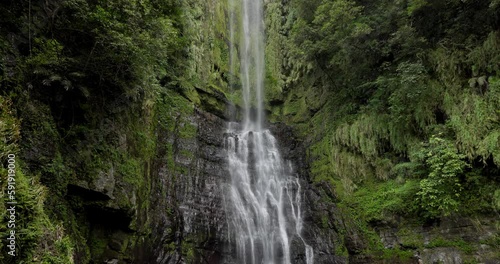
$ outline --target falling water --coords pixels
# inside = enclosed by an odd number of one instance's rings
[[[298,241],[303,244],[306,257],[306,264],[313,264],[313,248],[307,245],[301,235],[303,224],[301,210],[300,184],[298,178],[294,175],[291,163],[283,160],[279,152],[276,140],[268,129],[263,128],[264,115],[263,104],[264,74],[264,30],[261,0],[230,0],[230,18],[231,66],[235,69],[236,43],[236,35],[241,36],[239,40],[240,81],[242,85],[243,105],[243,121],[242,126],[232,122],[228,129],[228,137],[227,141],[229,170],[231,175],[231,183],[226,194],[229,228],[237,253],[238,263],[253,264],[266,264],[291,263],[291,246],[292,240]]]

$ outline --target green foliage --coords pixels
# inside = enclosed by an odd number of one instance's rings
[[[394,261],[409,261],[413,259],[414,259],[414,250],[406,250],[397,248],[397,249],[385,249],[382,251],[382,255],[380,258],[385,260]]]
[[[28,48],[9,43],[20,50],[2,48],[2,52],[15,56],[15,66],[29,81],[21,85],[28,84],[29,88],[42,89],[61,92],[75,89],[75,94],[88,98],[95,96],[103,96],[103,89],[99,87],[104,85],[106,94],[123,95],[136,102],[155,94],[161,80],[168,83],[183,73],[186,66],[183,62],[185,54],[182,50],[188,40],[182,35],[183,25],[181,18],[180,4],[174,1],[102,1],[62,0],[44,3],[22,4],[4,3],[6,10],[12,9],[11,15],[25,16],[31,13],[31,21],[26,16],[19,25],[14,24],[2,30],[2,35],[13,34],[29,41]],[[11,61],[6,65],[8,69],[14,65]],[[6,80],[12,80],[12,76],[8,74]],[[12,42],[14,37],[5,42]]]
[[[77,26],[87,32],[91,32],[93,36],[93,42],[85,61],[85,70],[90,70],[101,78],[115,83],[123,87],[126,95],[136,100],[144,93],[151,93],[151,89],[158,80],[168,76],[172,77],[179,72],[175,67],[167,67],[182,46],[184,41],[180,35],[179,28],[175,25],[178,18],[178,10],[172,1],[165,1],[161,3],[152,1],[98,1],[92,4],[79,1],[74,1],[67,4],[69,12],[75,12],[74,16],[82,20]]]
[[[484,186],[498,186],[498,181],[492,177],[498,170],[500,144],[498,83],[500,44],[494,14],[499,8],[495,1],[468,1],[466,5],[454,0],[445,2],[417,0],[397,2],[384,1],[319,0],[315,1],[294,0],[286,22],[280,27],[291,39],[284,44],[285,65],[282,70],[286,77],[283,119],[307,133],[313,132],[310,138],[313,143],[309,154],[313,163],[312,174],[317,181],[326,181],[334,185],[342,199],[364,192],[378,193],[373,182],[382,181],[404,183],[409,181],[417,184],[419,189],[410,193],[407,201],[411,206],[393,214],[415,214],[428,217],[438,217],[458,211],[469,214],[484,212],[486,203],[491,208],[494,198],[495,187],[486,190]],[[299,113],[303,108],[299,103],[309,93],[319,94],[327,100],[318,110],[306,112],[305,124]],[[375,208],[384,207],[385,200],[382,195],[373,197]],[[468,163],[475,170],[475,176],[470,172]],[[428,142],[424,149],[421,142]],[[472,205],[466,209],[460,205]]]
[[[421,134],[428,127],[436,123],[434,112],[440,104],[441,90],[441,86],[435,83],[429,81],[430,77],[426,72],[425,67],[420,63],[401,62],[397,68],[397,79],[396,89],[391,95],[388,100],[389,104],[389,108],[393,124],[392,127],[396,127],[401,129],[392,132],[392,134],[406,134],[417,133]],[[400,146],[398,149],[403,150]]]
[[[445,98],[445,105],[449,110],[451,116],[447,124],[455,131],[458,149],[470,159],[481,158],[484,163],[491,156],[495,164],[500,164],[499,142],[500,128],[500,114],[498,110],[500,106],[500,85],[498,81],[498,77],[489,77],[488,89],[483,96],[474,92],[465,90],[458,95],[447,94]]]
[[[9,174],[6,166],[7,155],[12,154],[16,155],[15,160],[15,203],[16,217],[14,230],[16,233],[16,255],[15,259],[7,255],[8,250],[4,240],[0,241],[0,246],[5,249],[0,255],[0,262],[5,263],[38,262],[47,263],[73,263],[73,250],[72,245],[60,224],[56,221],[50,221],[44,209],[44,204],[48,191],[46,187],[40,184],[38,176],[25,174],[23,163],[19,155],[19,149],[18,144],[20,132],[19,120],[15,116],[10,101],[4,97],[0,95],[0,150],[2,165],[0,168],[1,182],[1,193],[6,195],[1,195],[0,212],[0,218],[3,224],[0,227],[0,232],[3,237],[8,237],[11,231],[6,224],[9,219],[7,208],[7,202],[11,201],[7,192],[7,175]]]
[[[371,114],[373,115],[362,115],[355,120],[352,124],[344,124],[339,126],[334,135],[333,140],[334,144],[343,145],[364,156],[374,158],[380,155],[384,149],[382,144],[388,140],[387,119],[386,121],[387,116]]]
[[[187,262],[191,262],[194,261],[195,255],[195,251],[194,246],[192,243],[186,242],[187,243],[182,243],[182,253],[184,257]]]
[[[20,123],[18,119],[13,118],[14,114],[12,108],[12,102],[8,99],[4,97],[0,96],[0,145],[0,160],[5,160],[9,154],[18,152],[17,143],[20,138]]]
[[[358,228],[374,242],[370,246],[386,259],[398,259],[397,255],[411,254],[405,250],[385,251],[377,243],[380,238],[371,232],[367,223],[393,223],[402,217],[418,221],[453,214],[465,216],[493,213],[497,211],[500,138],[498,94],[500,55],[498,24],[499,5],[497,0],[439,1],[413,0],[406,1],[292,0],[292,5],[284,5],[284,21],[279,29],[288,39],[282,43],[284,60],[281,72],[285,79],[280,110],[272,109],[273,114],[282,114],[280,119],[296,127],[311,145],[307,157],[312,162],[311,173],[314,180],[331,184],[341,202],[353,211],[351,215],[359,218]],[[415,238],[408,242],[410,247],[423,248],[421,238]],[[316,94],[318,99],[308,101],[307,94]],[[457,243],[449,246],[463,247]]]
[[[400,227],[397,233],[397,234],[400,239],[401,247],[406,248],[414,248],[412,249],[422,248],[425,241],[424,237],[420,232],[420,234],[415,232],[415,228],[418,228],[418,224],[413,223],[409,222],[411,223],[405,223],[404,225],[400,225]]]
[[[427,244],[425,246],[426,248],[447,247],[454,247],[459,249],[466,254],[470,255],[478,250],[469,242],[467,242],[461,239],[453,240],[447,240],[440,237],[436,237],[438,238],[433,239]]]
[[[73,246],[68,236],[64,234],[64,229],[60,225],[56,226],[52,226],[44,230],[43,239],[47,241],[56,241],[52,243],[39,243],[41,244],[38,249],[41,257],[40,258],[34,258],[35,262],[41,260],[40,263],[55,264],[59,264],[74,263],[73,254]],[[47,218],[47,222],[49,221]]]
[[[284,54],[283,46],[287,39],[280,32],[283,18],[286,14],[285,7],[281,6],[281,3],[271,1],[266,4],[265,20],[266,22],[266,38],[265,63],[266,69],[265,78],[265,100],[269,102],[272,101],[276,101],[281,99],[284,85],[284,77],[281,71],[282,67]]]
[[[123,177],[123,181],[134,185],[139,186],[142,182],[141,180],[143,176],[142,171],[142,167],[138,160],[131,158],[125,158],[125,159],[118,163],[118,165],[117,172]]]
[[[62,86],[66,91],[74,87],[70,79],[61,74],[64,68],[69,66],[70,59],[63,55],[63,45],[54,39],[47,39],[39,37],[34,39],[33,40],[32,54],[32,56],[28,57],[26,60],[27,67],[31,69],[34,77],[41,81],[41,84],[45,86],[50,86],[56,83]],[[73,73],[74,75],[78,75],[78,73]]]
[[[356,44],[355,40],[370,33],[372,29],[366,24],[358,20],[362,10],[361,6],[356,5],[354,1],[344,0],[338,1],[325,1],[316,9],[315,18],[312,22],[318,29],[319,39],[314,46],[319,54],[334,54],[328,64],[343,71],[344,75],[349,73],[348,67],[353,66],[354,62],[349,55],[351,45]]]
[[[426,164],[429,166],[430,172],[428,177],[420,182],[420,190],[417,194],[421,203],[422,208],[428,212],[430,217],[438,217],[442,215],[448,215],[453,212],[458,211],[460,194],[462,190],[462,186],[459,179],[460,173],[461,175],[468,164],[464,161],[465,156],[458,153],[452,143],[434,135],[429,141],[429,146],[425,149],[426,153]]]
[[[420,9],[428,4],[426,0],[410,0],[407,9],[408,15],[411,15],[416,11]]]
[[[415,180],[410,180],[402,184],[392,180],[386,182],[366,184],[354,193],[352,197],[345,199],[350,203],[354,203],[355,206],[360,208],[360,213],[365,221],[372,222],[385,221],[383,220],[391,219],[392,215],[407,215],[413,213],[418,209],[413,201],[413,198],[419,189],[419,183]]]
[[[220,87],[222,91],[229,92],[229,82],[235,82],[235,78],[233,78],[234,71],[238,66],[238,58],[234,55],[230,57],[229,50],[229,46],[232,45],[228,30],[228,19],[229,12],[226,3],[222,3],[202,2],[194,0],[183,1],[180,5],[182,9],[181,18],[183,26],[183,35],[188,41],[185,48],[187,58],[184,71],[180,74],[174,77],[171,83],[182,87],[184,93],[192,101],[199,104],[200,100],[192,95],[196,93],[195,88],[199,88],[204,89],[209,86],[216,87]],[[239,35],[234,38],[238,39]]]
[[[496,189],[498,190],[495,190],[494,195],[493,204],[493,208],[498,211],[500,211],[500,189]]]
[[[489,75],[496,75],[500,74],[500,67],[497,62],[500,62],[500,55],[497,53],[500,48],[500,32],[496,31],[493,31],[488,34],[488,36],[481,45],[476,46],[471,52],[467,54],[467,62],[472,64],[472,75],[475,77]],[[486,79],[481,82],[478,80],[477,84],[484,87]]]
[[[66,253],[74,247],[75,259],[83,263],[101,260],[103,251],[92,247],[91,229],[100,229],[99,225],[90,225],[90,219],[84,212],[90,206],[109,206],[133,213],[131,226],[142,239],[149,233],[149,217],[142,217],[150,211],[152,166],[157,159],[164,160],[173,173],[172,179],[187,172],[186,166],[178,166],[177,156],[193,159],[194,155],[190,150],[178,149],[182,142],[195,140],[197,132],[193,117],[195,107],[225,115],[225,98],[228,92],[230,75],[227,23],[227,4],[222,2],[133,0],[129,1],[118,0],[110,1],[57,0],[24,2],[8,1],[0,3],[0,50],[2,57],[0,72],[0,108],[13,102],[14,108],[22,119],[21,151],[26,155],[26,170],[28,175],[38,175],[48,194],[42,209],[54,220],[49,223],[62,229],[58,224],[61,219],[71,238],[58,236],[44,248],[48,254],[37,254],[39,263],[71,263]],[[81,199],[68,191],[68,184],[100,189],[98,180],[109,175],[113,177],[113,198],[107,205]],[[20,139],[20,132],[9,128],[21,126],[21,121],[0,117],[0,135],[7,143]],[[16,144],[0,145],[0,156],[19,151]],[[276,64],[268,80],[278,84],[277,72],[279,57],[275,57]],[[166,141],[158,142],[158,131],[166,132]],[[31,232],[32,236],[46,235],[42,229]],[[232,67],[237,67],[238,59],[234,58]],[[124,251],[121,258],[133,253]],[[142,246],[128,243],[125,247]],[[106,248],[107,239],[100,247]],[[146,241],[133,238],[140,243]]]

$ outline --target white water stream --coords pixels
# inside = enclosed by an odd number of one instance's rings
[[[301,235],[303,222],[301,211],[301,188],[298,178],[293,174],[292,164],[282,159],[275,139],[269,130],[263,128],[264,114],[263,104],[264,78],[264,36],[263,13],[261,0],[230,0],[230,19],[231,63],[234,68],[235,56],[239,56],[240,66],[240,80],[242,85],[243,107],[242,125],[232,123],[228,129],[228,137],[227,141],[229,170],[231,177],[231,184],[225,196],[228,213],[228,223],[231,237],[236,249],[239,264],[288,264],[298,262],[291,259],[291,244],[294,239],[306,256],[305,264],[313,264],[313,248],[307,245]],[[237,52],[235,39],[237,35],[241,36],[238,41],[239,55]],[[250,111],[254,104],[254,112]]]

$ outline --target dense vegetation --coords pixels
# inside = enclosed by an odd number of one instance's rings
[[[363,223],[394,223],[400,217],[423,223],[449,216],[466,216],[489,215],[497,218],[500,202],[500,78],[500,1],[453,0],[437,1],[413,0],[403,1],[325,0],[294,0],[279,11],[285,22],[281,23],[280,34],[268,36],[285,40],[282,46],[284,57],[282,68],[285,94],[283,106],[272,109],[273,113],[282,114],[285,121],[296,126],[311,139],[312,172],[316,181],[326,181],[335,187],[339,204]]]
[[[319,132],[324,135],[323,141],[317,144],[319,158],[313,168],[317,176],[332,180],[344,198],[373,199],[357,195],[356,190],[376,187],[383,183],[397,186],[389,192],[405,187],[404,193],[399,194],[401,202],[380,207],[379,214],[389,211],[418,215],[425,218],[436,218],[458,212],[463,213],[489,212],[499,209],[498,170],[500,162],[500,60],[499,1],[368,1],[330,0],[304,1],[296,0],[290,12],[294,22],[289,30],[290,38],[288,59],[292,63],[285,69],[290,72],[290,87],[313,84],[313,89],[329,94],[320,113],[322,118],[328,118],[327,128]],[[370,215],[375,220],[381,215]]]
[[[270,121],[283,121],[297,128],[310,148],[311,171],[315,182],[326,182],[336,189],[333,201],[369,236],[373,225],[404,219],[419,223],[436,221],[447,216],[497,217],[500,209],[500,46],[500,0],[449,0],[437,1],[415,0],[282,0],[266,2],[266,94]],[[196,106],[220,116],[224,115],[226,96],[238,105],[238,84],[231,74],[238,65],[237,58],[230,63],[227,9],[225,1],[135,0],[72,0],[16,1],[0,2],[0,157],[3,163],[9,153],[16,153],[18,165],[18,197],[23,206],[18,213],[24,217],[19,223],[21,255],[16,259],[27,262],[60,263],[100,261],[111,239],[109,222],[96,224],[85,212],[89,208],[108,207],[100,196],[90,203],[70,193],[77,186],[92,185],[97,177],[112,171],[120,185],[112,207],[124,209],[112,217],[124,220],[112,224],[128,231],[118,249],[121,259],[131,258],[133,248],[152,233],[145,222],[133,222],[130,211],[146,214],[152,207],[148,198],[132,202],[132,197],[151,197],[151,166],[157,158],[176,170],[172,154],[175,150],[170,142],[158,142],[159,133],[176,133],[185,138],[193,138],[195,133],[186,120]],[[191,242],[177,241],[164,246],[186,256],[194,254]],[[466,248],[461,241],[438,241],[425,246],[449,245]],[[1,250],[0,262],[18,264]],[[0,203],[0,219],[6,219],[4,204]],[[0,172],[3,185],[6,173],[3,166]],[[0,231],[4,237],[8,231],[2,224]],[[237,90],[229,95],[229,85]],[[347,254],[344,247],[337,254]],[[384,251],[375,245],[370,249]]]
[[[18,257],[8,257],[3,240],[0,263],[40,262],[45,263],[96,263],[111,258],[130,260],[141,254],[134,250],[149,242],[145,237],[153,232],[147,225],[151,218],[137,217],[151,210],[151,168],[157,159],[173,165],[172,142],[157,142],[159,132],[177,134],[184,138],[194,138],[195,132],[185,119],[193,114],[193,106],[209,108],[219,114],[224,106],[210,96],[215,93],[221,93],[224,86],[219,69],[227,71],[227,54],[220,50],[224,39],[207,41],[226,27],[218,25],[218,31],[208,28],[214,23],[202,21],[225,21],[219,8],[213,16],[205,16],[203,11],[215,8],[199,1],[121,1],[50,0],[46,1],[3,1],[0,5],[0,51],[2,57],[0,71],[0,130],[1,135],[0,156],[6,167],[6,154],[13,153],[17,155],[19,184],[18,197],[23,208],[17,212],[22,219],[18,226]],[[186,246],[190,243],[169,241],[172,252],[178,250],[184,255],[193,249]],[[2,194],[6,187],[6,174],[2,167]],[[113,199],[94,190],[108,192],[114,187]],[[2,223],[0,231],[5,238],[9,230]],[[111,241],[115,244],[114,255],[108,255]],[[1,218],[7,219],[6,211],[2,209]],[[202,89],[199,95],[196,89]]]

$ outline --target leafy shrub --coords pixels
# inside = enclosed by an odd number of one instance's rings
[[[426,179],[421,180],[420,185],[420,190],[417,194],[421,207],[427,212],[429,217],[438,217],[442,215],[448,215],[458,210],[460,193],[462,186],[458,176],[463,173],[468,164],[464,160],[465,156],[458,153],[456,149],[450,141],[441,138],[433,135],[429,141],[429,146],[424,150],[427,152],[425,161],[431,171]]]

